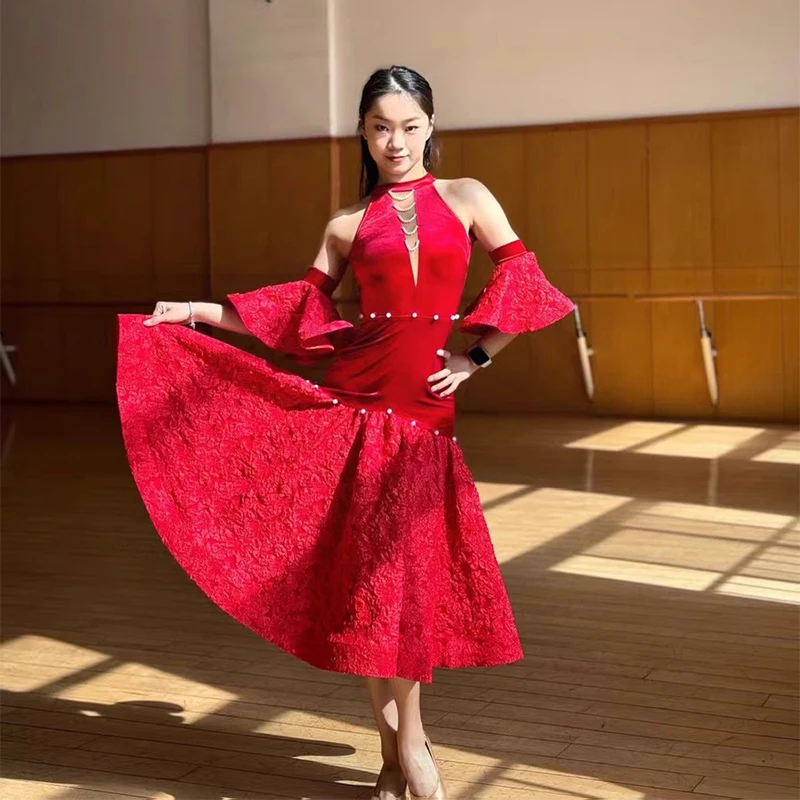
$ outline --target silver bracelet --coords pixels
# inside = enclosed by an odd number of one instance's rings
[[[193,316],[193,312],[192,305],[191,301],[187,301],[189,309],[189,325],[192,329],[196,329],[196,325]]]

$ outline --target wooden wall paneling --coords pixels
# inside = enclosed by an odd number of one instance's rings
[[[713,262],[711,216],[711,135],[709,122],[686,123],[654,123],[648,126],[648,157],[649,249],[651,269],[711,269]]]
[[[209,165],[211,253],[210,257],[211,293],[215,301],[225,303],[227,293],[249,291],[264,286],[300,279],[316,254],[326,222],[330,215],[331,152],[328,140],[318,140],[235,145],[211,148]],[[269,359],[281,367],[309,377],[319,373],[319,368],[299,367],[284,356],[270,351],[254,338],[215,329],[214,335],[240,348]]]
[[[208,228],[208,179],[206,150],[199,149],[171,152],[157,152],[152,155],[151,167],[153,176],[153,265],[158,299],[185,297],[208,299],[210,291],[209,281]]]
[[[344,208],[359,202],[359,185],[361,160],[360,139],[354,137],[339,141],[340,175],[340,191],[338,208]]]
[[[782,284],[780,218],[779,143],[777,116],[715,120],[712,124],[712,169],[715,291],[779,291]],[[780,302],[718,302],[715,316],[720,390],[720,415],[727,418],[783,419],[785,407],[782,314]]]
[[[266,219],[268,205],[269,185],[268,166],[269,162],[268,143],[215,146],[208,149],[209,237],[209,266],[210,300],[227,304],[227,293],[249,291],[280,280],[267,272],[270,249],[270,228]],[[271,354],[256,338],[214,328],[212,335],[246,351],[268,358]]]
[[[221,301],[226,293],[246,291],[271,282],[272,275],[268,273],[271,227],[267,219],[270,189],[268,168],[269,160],[268,143],[253,145],[215,147],[209,148],[209,265],[212,296]]]
[[[587,130],[579,129],[531,131],[525,134],[526,220],[521,234],[527,247],[535,253],[540,265],[550,282],[567,295],[589,292],[587,189]],[[532,398],[531,407],[535,411],[582,413],[591,413],[591,404],[584,391],[576,343],[574,316],[530,336],[531,371],[536,391]],[[584,327],[591,331],[591,305],[583,304],[580,310]]]
[[[114,154],[103,157],[103,186],[100,212],[103,223],[103,238],[101,254],[97,265],[98,277],[105,300],[120,300],[153,296],[157,288],[153,259],[153,187],[152,154],[148,152]],[[83,301],[82,287],[68,284],[65,288],[65,298],[76,301]]]
[[[700,329],[698,308],[695,302],[652,302],[653,370],[653,404],[655,416],[689,418],[715,416],[715,410],[708,393],[699,334]],[[652,293],[687,293],[713,291],[713,274],[711,269],[698,270],[682,269],[658,269],[651,272],[650,285]],[[713,335],[715,331],[715,302],[705,302],[704,309],[707,324]]]
[[[592,414],[592,405],[585,392],[576,342],[575,317],[571,314],[562,320],[539,331],[523,335],[530,340],[531,362],[529,367],[534,389],[528,408],[532,411],[546,413]],[[590,314],[584,315],[582,310],[581,315],[584,325],[589,324]]]
[[[442,132],[437,134],[440,147],[438,160],[431,171],[436,177],[444,179],[453,179],[467,176],[474,177],[464,172],[463,153],[463,136],[458,132]]]
[[[715,269],[727,269],[732,267],[749,268],[771,267],[780,264],[779,186],[778,171],[778,129],[776,116],[768,117],[722,119],[711,122],[712,140],[712,165],[714,256]]]
[[[647,132],[644,123],[590,128],[588,132],[587,184],[590,276],[592,294],[649,292],[648,250],[647,157]],[[649,305],[619,301],[593,303],[591,319],[594,354],[595,399],[594,406],[598,413],[618,413],[649,416],[653,413],[652,311]]]
[[[467,133],[461,138],[462,169],[464,175],[482,181],[499,201],[516,233],[524,240],[526,219],[525,135],[521,132],[503,133]],[[492,369],[493,375],[491,381],[478,374],[465,384],[461,400],[463,407],[475,410],[527,411],[533,407],[533,399],[536,391],[531,374],[531,342],[529,336],[521,336],[510,344],[497,358]],[[481,291],[492,271],[493,265],[481,243],[475,243],[465,290],[465,299],[469,300]]]
[[[589,257],[592,270],[646,269],[648,263],[647,184],[647,132],[645,124],[629,124],[591,127],[588,132],[588,207]]]
[[[70,392],[71,379],[69,375],[65,339],[65,317],[59,308],[51,306],[38,308],[32,307],[11,307],[3,308],[3,334],[5,343],[16,345],[17,350],[10,355],[15,371],[18,385],[11,387],[3,372],[2,383],[3,399],[34,400],[65,400]]]
[[[535,131],[525,134],[526,191],[527,197],[524,233],[527,247],[536,253],[540,265],[547,275],[550,270],[588,270],[587,159],[587,129],[570,129],[559,131]]]
[[[103,301],[106,289],[103,285],[103,264],[106,235],[102,206],[105,198],[105,175],[104,158],[97,156],[88,155],[59,159],[59,208],[61,239],[61,245],[59,299],[64,299],[64,293],[74,300],[78,294],[81,300],[87,302]]]
[[[592,414],[593,406],[585,391],[576,341],[575,315],[571,314],[562,321],[532,335],[532,363],[531,368],[538,390],[535,396],[534,409],[551,413]],[[545,273],[550,282],[569,297],[590,294],[590,274],[588,270],[565,269],[546,269]],[[593,304],[577,300],[582,324],[587,333],[589,344],[593,344]]]
[[[779,153],[781,255],[783,267],[783,291],[800,292],[800,145],[798,113],[794,112],[789,115],[780,117],[778,123]],[[784,419],[790,422],[800,421],[800,323],[797,301],[783,301],[781,305],[783,321],[784,371]]]
[[[16,345],[17,349],[11,356],[17,378],[17,385],[12,388],[3,374],[2,393],[4,400],[67,402],[114,402],[116,375],[117,315],[121,311],[113,306],[76,306],[12,306],[3,308],[3,333],[5,342]],[[151,309],[124,307],[123,313],[148,313]]]
[[[654,411],[653,378],[652,304],[639,302],[610,300],[591,303],[591,343],[594,350],[593,363],[595,387],[594,409],[600,414],[620,414],[651,417]],[[649,288],[649,276],[646,270],[591,270],[591,286],[593,294],[648,292]]]
[[[3,298],[6,302],[17,301],[56,301],[60,296],[63,268],[61,261],[61,220],[59,200],[59,178],[61,159],[5,159],[1,161],[2,193],[0,204],[2,211],[2,280]]]
[[[708,121],[651,123],[648,127],[648,179],[650,290],[655,293],[688,293],[713,290],[711,171],[711,130]],[[653,332],[653,402],[656,415],[671,417],[688,417],[713,414],[714,408],[708,395],[699,338],[699,317],[696,304],[689,301],[680,303],[656,303],[652,304]],[[704,303],[707,325],[714,330],[714,303]]]
[[[717,366],[720,393],[719,416],[731,419],[759,419],[778,422],[783,419],[785,398],[784,387],[783,300],[733,301],[716,303],[715,326],[714,334],[718,351]],[[759,269],[719,269],[715,271],[715,290],[719,292],[771,292],[780,290],[782,278],[781,267],[763,267]]]
[[[10,387],[3,378],[3,397],[25,401],[76,402],[115,402],[117,328],[116,309],[108,306],[57,306],[6,309],[4,316],[4,330],[19,348],[12,356],[18,379],[17,387]],[[125,312],[144,312],[144,309],[125,308]]]
[[[99,306],[91,308],[69,307],[60,309],[58,314],[63,338],[62,351],[64,362],[62,366],[66,399],[72,402],[95,402],[100,401],[113,402],[115,398],[116,365],[117,323],[116,317],[117,309]],[[126,314],[131,309],[125,308]]]
[[[299,142],[273,142],[268,149],[268,166],[269,186],[266,213],[263,223],[270,228],[269,264],[265,268],[272,282],[295,280],[301,278],[316,256],[321,244],[324,230],[332,211],[330,193],[332,171],[330,147],[327,138]]]
[[[783,331],[783,358],[784,412],[783,419],[788,422],[800,422],[800,317],[798,300],[785,300],[780,303],[782,317]]]
[[[467,175],[483,180],[499,198],[519,235],[537,255],[548,278],[566,294],[625,291],[797,291],[800,280],[798,113],[796,109],[646,121],[441,133],[443,159],[432,171],[443,179]],[[2,285],[4,301],[99,303],[188,298],[224,300],[224,294],[297,278],[315,253],[330,210],[357,201],[360,140],[352,139],[261,143],[154,151],[2,159]],[[585,402],[575,348],[573,318],[516,341],[497,358],[497,368],[467,384],[460,405],[488,411],[567,411],[713,418],[702,375],[695,304],[581,303],[581,313],[595,351],[596,403]],[[800,412],[798,302],[706,303],[707,318],[720,352],[721,417],[796,421]],[[5,397],[58,400],[113,399],[115,307],[89,309],[5,306],[3,326],[6,339],[21,347],[16,359],[22,381],[15,394],[5,385]],[[493,266],[479,245],[474,250],[465,301],[481,290]],[[232,344],[264,354],[256,340],[230,334]],[[461,346],[473,338],[454,335],[451,346]]]
[[[780,206],[780,223],[781,257],[784,266],[800,268],[800,116],[795,112],[778,118]]]

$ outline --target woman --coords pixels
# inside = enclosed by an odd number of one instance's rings
[[[152,315],[120,315],[118,394],[123,431],[133,474],[155,527],[174,556],[209,597],[232,616],[278,646],[315,666],[365,677],[380,734],[383,760],[374,798],[445,797],[445,790],[420,715],[420,682],[431,682],[433,667],[489,666],[514,662],[524,655],[472,477],[453,435],[454,391],[520,333],[545,327],[568,314],[574,305],[547,281],[510,226],[499,204],[482,184],[472,179],[438,180],[430,173],[434,151],[434,109],[430,84],[412,69],[395,66],[375,72],[363,88],[359,117],[362,152],[362,203],[332,215],[317,257],[303,279],[228,296],[233,304],[158,302]],[[313,384],[223,342],[171,323],[197,322],[251,335],[303,362],[334,354],[322,385]],[[464,354],[445,350],[465,283],[473,236],[490,253],[497,266],[484,290],[466,311],[459,330],[481,336]],[[330,298],[349,264],[360,289],[361,313],[357,327],[340,318]]]

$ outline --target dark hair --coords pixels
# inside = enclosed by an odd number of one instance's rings
[[[415,100],[430,120],[434,113],[433,94],[430,84],[422,75],[409,67],[394,65],[374,72],[363,87],[359,109],[359,133],[363,132],[366,114],[370,111],[376,100],[388,94],[405,93]],[[360,197],[364,198],[372,192],[379,180],[378,167],[369,151],[366,139],[360,135],[361,154]],[[437,160],[439,153],[439,144],[434,132],[425,144],[423,156],[423,164],[426,170],[430,170]]]

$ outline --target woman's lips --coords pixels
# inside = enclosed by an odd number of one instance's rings
[[[392,162],[397,162],[401,161],[405,159],[405,156],[388,156],[389,160],[394,161]]]

